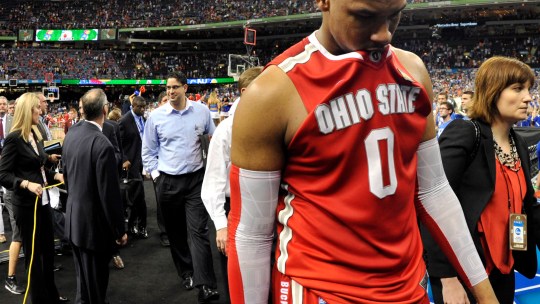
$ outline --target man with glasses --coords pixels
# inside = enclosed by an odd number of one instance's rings
[[[208,215],[201,198],[201,188],[204,175],[204,169],[199,136],[205,134],[212,135],[215,129],[211,116],[210,110],[204,105],[186,99],[187,79],[183,73],[177,72],[168,76],[166,85],[169,102],[153,111],[147,121],[144,129],[142,147],[142,159],[145,170],[150,173],[155,182],[157,200],[161,205],[165,227],[169,237],[171,253],[179,276],[183,279],[183,285],[185,289],[190,289],[197,285],[199,289],[198,302],[203,303],[218,298],[219,294],[215,288],[216,283],[207,227]],[[188,237],[191,242],[188,247]],[[189,256],[190,251],[193,265]]]
[[[440,135],[444,130],[449,123],[453,120],[452,117],[453,112],[454,114],[454,109],[453,105],[449,102],[445,101],[440,104],[438,109],[440,118],[442,119],[442,121],[438,128],[437,137],[438,139]]]

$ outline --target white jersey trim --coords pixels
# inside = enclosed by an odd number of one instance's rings
[[[281,188],[287,191],[287,195],[284,200],[285,208],[279,212],[278,217],[278,221],[283,225],[283,229],[279,235],[279,243],[280,255],[277,261],[277,267],[280,272],[284,274],[286,269],[286,264],[288,257],[288,251],[287,247],[293,235],[292,229],[287,225],[288,220],[293,216],[294,210],[291,204],[292,201],[296,196],[288,191],[288,185],[283,184]]]
[[[305,47],[304,51],[300,53],[293,57],[290,57],[286,59],[281,63],[277,66],[280,68],[286,73],[293,69],[295,65],[300,64],[306,63],[314,52],[317,51],[317,47],[315,45],[311,44],[307,44]]]
[[[319,31],[314,31],[309,37],[308,35],[308,40],[320,51],[322,55],[324,55],[327,59],[337,61],[337,60],[350,59],[357,59],[362,60],[364,59],[362,55],[356,52],[351,52],[344,54],[338,55],[334,55],[329,52],[318,40],[315,34]]]

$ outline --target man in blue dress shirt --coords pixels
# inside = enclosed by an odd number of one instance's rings
[[[157,198],[160,202],[163,214],[165,227],[168,232],[171,252],[178,274],[183,280],[183,284],[186,289],[190,289],[196,285],[199,289],[198,301],[202,303],[218,298],[219,294],[215,289],[216,283],[207,228],[208,214],[201,199],[201,188],[204,175],[204,169],[199,136],[205,134],[213,135],[215,128],[209,109],[204,105],[190,101],[186,98],[187,80],[183,73],[177,72],[168,76],[166,85],[169,102],[153,111],[150,115],[145,126],[142,145],[142,154],[143,166],[151,175],[155,182]],[[193,267],[189,258],[188,250],[191,252]]]

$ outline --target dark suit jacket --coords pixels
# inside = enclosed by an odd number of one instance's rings
[[[480,143],[475,158],[471,160],[469,156],[474,154],[474,150],[476,135],[474,127],[470,121],[462,120],[455,120],[449,124],[439,138],[441,154],[445,172],[449,182],[460,202],[473,240],[482,260],[485,266],[484,252],[481,244],[477,227],[480,216],[493,194],[495,186],[496,164],[492,131],[488,124],[478,122],[480,127]],[[537,268],[536,250],[537,240],[540,235],[538,224],[540,223],[540,208],[536,201],[530,175],[530,162],[527,145],[521,137],[511,130],[521,162],[527,185],[527,190],[524,201],[522,213],[526,213],[528,217],[528,251],[513,251],[515,269],[525,276],[531,278],[535,276]],[[433,239],[424,227],[422,227],[422,236],[426,252],[427,263],[430,276],[442,278],[457,276],[457,274]]]
[[[94,125],[86,121],[72,127],[65,138],[62,157],[64,178],[68,194],[65,229],[66,237],[78,247],[104,252],[110,252],[114,245],[114,241],[121,238],[125,234],[123,212],[119,186],[119,180],[113,146],[103,133]]]
[[[142,142],[137,125],[135,119],[131,111],[123,115],[119,122],[120,131],[121,143],[123,149],[124,157],[123,162],[130,160],[131,166],[129,170],[129,178],[141,178],[142,168],[142,155],[141,157]]]
[[[106,119],[103,125],[103,133],[110,141],[114,148],[117,167],[120,173],[123,160],[123,149],[121,143],[120,133],[120,129],[118,123],[114,121]]]
[[[40,168],[44,165],[47,160],[47,154],[43,151],[43,147],[41,143],[37,142],[39,154],[35,152],[30,143],[26,142],[21,136],[21,131],[16,131],[8,134],[5,139],[4,146],[0,160],[0,184],[10,190],[14,191],[12,201],[14,205],[32,207],[35,202],[35,194],[25,189],[20,189],[20,183],[25,179],[35,183],[44,184],[42,174]],[[51,170],[45,169],[47,181],[50,183],[54,182],[54,178],[55,172]]]

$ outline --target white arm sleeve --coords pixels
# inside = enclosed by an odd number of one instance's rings
[[[271,270],[270,265],[272,241],[275,224],[275,218],[278,199],[280,180],[280,171],[252,171],[238,168],[233,165],[231,169],[231,210],[229,214],[228,239],[228,265],[229,287],[232,304],[267,304],[271,282]]]
[[[418,166],[417,175],[418,181],[419,215],[424,223],[443,250],[464,281],[468,282],[471,287],[488,278],[474,244],[466,223],[463,211],[457,197],[450,186],[444,172],[438,143],[435,138],[420,144],[418,151]]]

